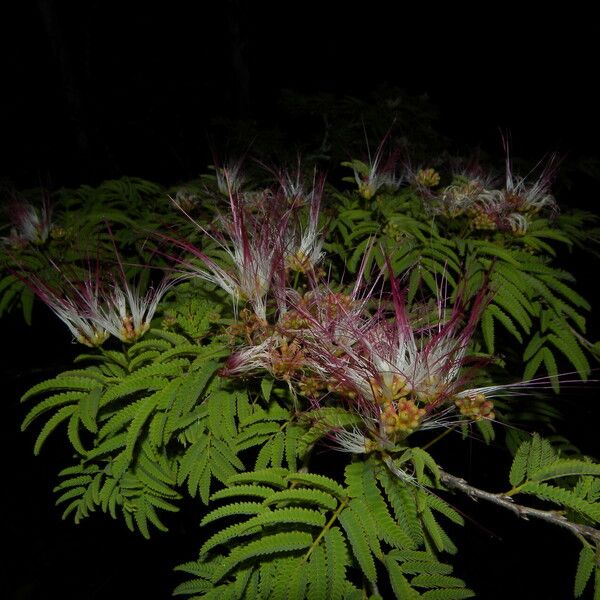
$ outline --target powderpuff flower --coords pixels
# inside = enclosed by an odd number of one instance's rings
[[[493,184],[494,179],[491,175],[487,175],[477,169],[464,169],[453,174],[452,183],[441,190],[439,194],[434,200],[433,206],[435,212],[451,218],[455,218],[468,212],[477,201],[480,195]]]
[[[475,228],[495,228],[512,231],[517,234],[522,234],[526,233],[531,217],[544,210],[558,211],[557,203],[550,192],[551,181],[555,168],[555,162],[552,158],[543,169],[539,177],[533,181],[528,177],[516,176],[513,172],[510,157],[507,150],[505,184],[503,189],[485,189],[479,194],[473,207],[473,212],[475,216],[474,224]]]
[[[278,325],[280,331],[290,332],[294,335],[301,335],[304,340],[318,345],[322,343],[337,345],[351,344],[357,335],[361,337],[361,331],[366,331],[370,324],[364,317],[367,305],[371,300],[373,292],[379,281],[378,277],[371,286],[364,286],[365,271],[370,257],[371,245],[368,245],[356,275],[353,287],[348,292],[336,291],[323,281],[302,296],[293,290],[289,290],[286,297],[286,309],[280,318]]]
[[[91,319],[99,327],[126,343],[133,343],[142,336],[148,330],[159,303],[166,292],[176,280],[163,279],[161,283],[155,287],[150,287],[144,295],[138,286],[131,285],[123,276],[121,281],[113,281],[105,292],[104,303],[97,307]]]
[[[302,369],[305,365],[304,354],[302,347],[298,340],[288,338],[278,334],[274,334],[258,345],[244,347],[230,356],[221,372],[222,376],[236,376],[259,371],[266,371],[276,378],[290,382]]]
[[[391,279],[393,315],[386,314],[383,310],[371,317],[365,317],[350,330],[346,324],[346,337],[342,342],[329,339],[317,343],[319,335],[327,335],[323,328],[312,333],[313,340],[307,339],[305,346],[306,359],[311,368],[320,378],[330,382],[330,391],[344,397],[347,403],[362,416],[371,439],[393,444],[403,439],[457,400],[461,400],[465,410],[475,413],[476,407],[482,416],[491,414],[490,406],[480,401],[481,390],[468,389],[469,375],[465,370],[467,363],[467,348],[482,309],[487,299],[487,291],[483,290],[475,299],[468,315],[463,304],[459,299],[449,312],[442,298],[438,299],[437,314],[433,325],[418,327],[410,323],[403,297],[396,281]]]
[[[359,297],[367,256],[361,264],[353,290],[349,294],[335,293],[324,284],[301,296],[296,290],[282,287],[279,299],[280,308],[277,322],[273,325],[256,322],[256,317],[242,311],[242,323],[235,326],[237,331],[245,334],[248,345],[241,348],[229,358],[221,374],[227,376],[234,376],[259,371],[267,371],[276,378],[288,381],[300,381],[300,387],[306,391],[310,388],[315,389],[313,383],[320,389],[321,385],[316,379],[304,374],[307,364],[305,353],[305,342],[318,344],[311,332],[318,330],[327,333],[320,336],[321,341],[326,336],[332,346],[344,338],[345,330],[350,328],[350,322],[356,322],[364,308],[363,298]]]
[[[335,429],[330,433],[330,437],[335,443],[335,448],[340,451],[355,454],[367,454],[381,446],[385,446],[385,440],[380,440],[380,444],[375,442],[364,434],[358,427],[353,427],[352,430],[343,428]]]
[[[297,219],[295,223],[290,217],[290,223],[286,230],[286,239],[284,243],[284,258],[286,267],[292,270],[304,273],[313,272],[325,255],[323,251],[324,237],[323,231],[319,226],[320,209],[324,183],[324,178],[316,176],[309,194],[303,196],[308,207],[308,220],[306,225],[302,225]]]
[[[506,222],[512,232],[516,235],[525,235],[529,227],[531,220],[529,215],[516,212],[509,214],[506,218]]]
[[[23,246],[29,244],[41,245],[45,243],[49,236],[52,229],[51,215],[52,211],[50,205],[45,201],[39,210],[27,201],[22,199],[14,199],[8,206],[7,211],[9,219],[13,225],[9,238],[3,238],[4,242],[14,247]]]
[[[97,273],[89,272],[87,277],[80,281],[74,282],[66,278],[62,272],[57,286],[52,286],[33,273],[19,274],[20,279],[44,302],[69,329],[76,341],[90,347],[99,347],[109,337],[109,333],[96,319],[100,311],[101,295],[101,284]],[[60,274],[60,270],[56,264],[51,264]]]
[[[404,180],[403,175],[397,172],[397,166],[398,158],[396,153],[392,153],[386,158],[384,158],[384,149],[387,139],[387,135],[379,146],[374,157],[368,156],[368,164],[358,160],[352,160],[341,164],[352,169],[359,194],[368,201],[381,189],[385,189],[392,192],[397,190],[402,184]]]
[[[241,192],[242,188],[246,182],[246,177],[243,171],[243,157],[235,160],[231,160],[222,165],[215,165],[215,173],[218,190],[225,196],[232,194],[237,194]]]
[[[267,306],[267,296],[274,282],[281,283],[284,266],[284,246],[289,218],[289,211],[283,211],[277,203],[272,204],[268,195],[263,195],[263,202],[252,211],[245,207],[240,197],[232,193],[229,197],[230,205],[230,214],[217,217],[221,232],[211,234],[187,215],[199,229],[218,244],[229,260],[228,268],[219,264],[205,253],[186,241],[169,240],[202,262],[203,267],[185,259],[176,258],[183,271],[212,283],[223,289],[231,297],[236,314],[239,301],[248,301],[259,319],[266,320]]]
[[[315,167],[311,181],[302,168],[301,160],[299,157],[295,169],[273,169],[263,164],[268,171],[273,174],[277,183],[276,193],[282,196],[287,205],[297,207],[309,204],[314,200],[316,195],[319,200],[323,192],[324,182],[324,178],[318,174]]]
[[[231,189],[229,195],[229,214],[218,214],[216,221],[217,230],[210,232],[196,222],[179,206],[192,222],[209,238],[216,243],[225,256],[225,261],[219,262],[200,249],[184,240],[169,240],[200,261],[201,265],[185,258],[174,258],[184,272],[210,282],[224,290],[232,299],[234,312],[237,316],[239,302],[248,302],[259,319],[266,321],[268,295],[272,294],[280,310],[285,311],[285,293],[286,269],[312,274],[323,257],[323,233],[319,225],[320,206],[324,183],[323,178],[315,176],[312,189],[300,201],[290,206],[281,193],[275,194],[269,190],[254,194],[251,202]],[[308,211],[308,218],[305,224],[298,214],[306,204]]]
[[[504,193],[506,202],[515,207],[519,212],[526,213],[536,213],[544,209],[556,210],[557,206],[556,201],[550,191],[551,182],[556,168],[556,162],[555,157],[551,157],[547,164],[542,170],[538,178],[532,181],[527,177],[521,177],[513,174],[511,161],[507,150],[506,167],[506,181]]]
[[[165,293],[177,280],[164,278],[160,284],[143,294],[138,286],[130,284],[127,279],[120,259],[117,253],[119,277],[101,271],[99,263],[93,270],[89,267],[84,277],[71,277],[53,261],[49,262],[57,274],[55,286],[51,285],[36,274],[22,273],[17,275],[67,326],[77,341],[89,347],[100,346],[111,334],[125,342],[130,343],[135,341],[147,331],[160,301]]]
[[[301,167],[300,160],[298,160],[298,164],[296,169],[293,173],[289,170],[273,171],[279,185],[279,191],[283,196],[286,202],[291,205],[304,204],[306,201],[311,199],[315,192],[314,187],[313,190],[306,190],[305,177]]]

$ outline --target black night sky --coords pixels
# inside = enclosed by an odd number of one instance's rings
[[[0,10],[0,188],[80,186],[128,174],[171,185],[197,177],[212,161],[212,153],[240,147],[267,153],[273,136],[273,155],[279,147],[302,148],[319,138],[322,119],[302,106],[300,98],[328,97],[340,102],[349,96],[367,103],[382,89],[392,89],[425,107],[437,138],[410,140],[462,154],[476,150],[502,163],[501,132],[510,132],[514,154],[533,162],[554,151],[564,159],[556,184],[559,202],[597,212],[600,184],[600,87],[598,81],[600,26],[598,20],[574,8],[545,6],[533,15],[499,2],[459,9],[451,2],[441,9],[431,3],[333,2],[270,3],[229,0],[214,3],[70,2],[55,0],[25,0],[3,4]],[[43,377],[64,362],[63,331],[40,310],[36,313],[43,336],[15,320],[1,323],[4,347],[16,343],[15,351],[3,360],[4,394],[2,535],[7,556],[0,567],[0,596],[24,600],[42,599],[167,598],[179,579],[171,567],[193,557],[199,545],[198,512],[192,502],[172,523],[173,531],[147,542],[127,532],[123,524],[98,515],[77,526],[60,520],[60,511],[53,506],[52,489],[64,452],[50,444],[40,458],[31,457],[33,433],[17,431],[24,410],[15,403],[30,377]],[[465,556],[457,561],[457,573],[486,598],[570,598],[578,546],[575,540],[544,525],[521,522],[494,509],[458,498],[455,505],[478,522],[455,533],[455,540]],[[465,444],[464,454],[443,459],[448,468],[467,462],[493,486],[495,472],[506,472],[507,464],[500,451],[484,452],[491,464],[481,462],[478,445]],[[570,431],[585,451],[594,452],[596,428],[588,421],[585,433]],[[588,264],[572,261],[584,294],[592,296]],[[407,137],[422,130],[403,120],[396,124]],[[580,425],[593,414],[587,405],[581,408]],[[535,581],[515,590],[514,583],[529,576]]]
[[[127,173],[171,183],[198,175],[210,160],[209,145],[224,146],[217,123],[225,119],[242,119],[256,124],[257,129],[269,127],[293,131],[294,119],[282,107],[286,91],[366,98],[385,84],[414,95],[427,95],[439,115],[435,128],[451,140],[449,150],[462,151],[480,146],[490,153],[500,154],[499,130],[512,132],[514,153],[538,157],[556,151],[573,163],[582,158],[593,160],[600,128],[596,114],[600,96],[596,83],[598,25],[584,15],[546,8],[544,14],[528,15],[499,3],[485,14],[402,4],[390,9],[388,3],[372,2],[360,9],[310,1],[286,10],[271,3],[220,2],[196,12],[183,3],[149,5],[106,2],[65,3],[52,0],[22,2],[3,9],[1,126],[3,155],[0,174],[21,186],[42,184],[51,187],[92,183]],[[236,137],[233,128],[226,135]]]

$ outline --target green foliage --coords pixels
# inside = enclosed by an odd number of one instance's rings
[[[379,195],[368,207],[354,194],[336,195],[340,204],[336,218],[332,223],[333,238],[328,249],[339,254],[352,272],[356,272],[367,246],[372,246],[370,260],[382,265],[387,255],[397,275],[410,271],[408,297],[411,301],[423,286],[436,295],[440,276],[445,277],[453,293],[458,291],[458,277],[466,268],[471,290],[477,291],[483,280],[483,274],[489,272],[489,286],[493,294],[491,301],[482,313],[481,332],[488,353],[495,353],[498,327],[520,345],[522,354],[514,357],[515,364],[524,364],[523,379],[532,379],[541,367],[552,377],[553,388],[558,391],[558,376],[561,357],[585,380],[591,372],[586,350],[589,344],[584,337],[586,330],[585,312],[591,305],[572,288],[572,274],[551,265],[558,251],[553,244],[570,245],[573,228],[567,227],[568,217],[552,224],[546,218],[535,219],[526,234],[521,236],[499,233],[474,240],[474,231],[465,231],[459,236],[452,228],[452,223],[442,219],[432,222],[427,216],[421,200],[410,188],[404,188],[394,195]],[[348,253],[348,248],[354,248],[353,254]]]
[[[146,539],[150,537],[149,524],[162,531],[167,531],[166,527],[160,519],[158,511],[177,512],[179,507],[173,503],[182,497],[175,489],[175,463],[165,456],[160,455],[148,444],[144,444],[135,461],[124,470],[118,459],[108,459],[99,463],[92,463],[82,460],[78,465],[62,470],[60,476],[64,478],[55,489],[59,496],[55,503],[62,504],[68,503],[63,513],[63,519],[72,514],[76,523],[98,509],[109,514],[114,518],[121,514],[130,530],[139,530]]]
[[[164,319],[163,323],[169,327],[198,342],[204,339],[216,323],[220,323],[222,309],[221,305],[200,296],[202,290],[190,283],[186,283],[177,287],[173,302],[164,311]]]
[[[559,480],[563,478],[570,478],[588,476],[595,476],[600,477],[600,465],[591,462],[582,458],[562,458],[555,450],[550,442],[546,439],[541,438],[538,434],[534,434],[530,441],[523,442],[519,447],[515,455],[510,472],[510,481],[514,489],[520,489],[523,485],[551,480]]]
[[[264,598],[287,597],[317,599],[354,597],[354,579],[361,585],[378,581],[377,564],[386,569],[390,585],[397,597],[404,597],[402,589],[412,597],[420,597],[419,589],[425,589],[423,597],[468,597],[472,595],[461,580],[449,575],[453,568],[438,561],[435,553],[429,550],[417,550],[418,545],[427,546],[422,535],[416,543],[405,530],[402,523],[391,514],[389,495],[379,486],[377,473],[387,473],[390,482],[414,495],[415,488],[394,477],[383,463],[369,459],[351,464],[346,468],[346,487],[323,475],[311,473],[294,473],[281,468],[269,468],[233,476],[225,489],[214,494],[210,500],[231,500],[228,504],[212,509],[201,522],[205,526],[225,518],[233,521],[231,525],[221,528],[203,543],[198,561],[178,568],[197,577],[178,586],[175,594],[198,594],[202,597],[213,597],[239,584],[240,578],[245,577],[245,585],[238,589],[238,598],[252,598],[256,591],[251,578],[256,577]],[[439,507],[440,500],[424,492],[421,501],[424,511]],[[250,495],[258,499],[251,502],[237,500]],[[417,516],[414,500],[415,521],[422,519],[423,511]],[[285,568],[287,576],[282,578],[281,570]],[[452,595],[459,589],[464,595]]]
[[[532,439],[521,444],[515,455],[510,473],[510,482],[514,488],[508,494],[523,493],[533,495],[542,500],[563,507],[570,522],[582,523],[586,528],[591,524],[600,523],[600,465],[583,458],[564,459],[556,452],[548,441],[535,434]],[[599,572],[600,566],[598,559],[598,537],[594,538],[596,542],[595,549],[580,535],[583,545],[577,565],[574,588],[575,597],[581,597],[594,569]],[[600,589],[596,582],[596,595]]]
[[[48,239],[5,238],[0,281],[0,315],[19,305],[30,323],[34,297],[22,274],[35,273],[50,285],[63,271],[81,276],[91,255],[105,268],[114,268],[116,247],[127,277],[151,287],[151,266],[185,270],[180,261],[192,260],[201,276],[180,278],[161,301],[152,327],[133,343],[121,346],[112,340],[77,357],[74,367],[31,387],[21,398],[29,406],[21,428],[40,427],[33,447],[36,455],[54,431],[65,430],[74,463],[61,471],[55,491],[64,516],[79,521],[97,512],[107,513],[148,538],[153,528],[165,532],[185,495],[195,499],[202,514],[198,558],[176,568],[190,576],[174,593],[195,598],[340,600],[389,597],[452,600],[475,595],[443,559],[459,551],[450,537],[454,528],[465,525],[460,514],[446,502],[448,476],[437,462],[435,443],[455,428],[493,442],[498,431],[491,420],[507,423],[505,443],[514,455],[507,494],[473,493],[507,507],[514,498],[531,498],[545,509],[519,508],[576,533],[582,544],[574,585],[575,597],[581,596],[593,575],[599,595],[600,467],[554,431],[561,412],[539,393],[515,398],[503,382],[539,378],[558,393],[561,372],[574,369],[583,381],[591,375],[590,358],[600,354],[586,336],[587,301],[577,292],[573,275],[561,267],[561,255],[573,246],[584,247],[586,231],[597,237],[594,218],[576,211],[551,219],[538,208],[521,211],[513,229],[465,211],[443,211],[443,173],[421,170],[406,184],[383,164],[382,144],[374,158],[348,160],[358,190],[328,188],[321,218],[313,223],[307,215],[312,196],[300,175],[279,174],[285,194],[274,189],[235,192],[231,207],[240,199],[244,219],[224,217],[223,169],[167,197],[162,187],[132,177],[56,193]],[[381,357],[362,339],[402,320],[397,304],[404,302],[409,323],[393,341],[398,351],[383,348]],[[311,234],[329,254],[327,260],[308,268],[304,261]],[[402,364],[419,371],[436,394],[413,389]],[[282,224],[269,221],[280,195],[289,201]],[[173,252],[164,222],[185,238]],[[469,413],[463,401],[477,402],[495,412]],[[391,275],[401,281],[400,299],[389,295]],[[261,254],[272,233],[285,245]],[[197,244],[196,258],[178,256],[188,242]],[[291,259],[284,253],[299,239],[302,247]],[[446,323],[464,333],[444,339]],[[359,308],[365,331],[351,321]],[[527,432],[543,429],[555,434],[546,438]],[[120,315],[123,327],[131,326],[133,315]],[[420,347],[442,338],[431,352]],[[414,335],[417,351],[404,339]],[[448,428],[433,438],[433,427]],[[261,239],[250,239],[253,225]]]
[[[106,351],[101,354],[84,356],[83,360],[93,360],[96,364],[80,369],[65,372],[54,378],[36,385],[23,396],[24,402],[50,393],[31,409],[23,423],[23,428],[52,411],[38,437],[33,450],[37,453],[49,434],[62,422],[67,421],[67,435],[80,461],[78,466],[63,471],[62,475],[70,477],[57,487],[60,504],[70,500],[64,516],[73,513],[77,522],[99,507],[115,517],[120,513],[130,529],[138,529],[147,537],[150,523],[162,530],[166,530],[156,510],[178,510],[173,502],[181,497],[176,487],[187,481],[188,492],[193,495],[198,491],[204,500],[209,501],[211,478],[215,476],[222,481],[243,467],[233,448],[225,442],[237,435],[236,406],[247,404],[244,392],[224,389],[221,379],[215,376],[219,363],[214,360],[224,353],[218,342],[202,345],[170,331],[151,330],[144,339],[129,347],[126,352]]]
[[[591,576],[594,569],[596,551],[586,544],[582,548],[579,557],[576,574],[574,588],[574,593],[575,597],[580,597],[582,594]],[[596,568],[600,568],[600,564],[599,566]]]
[[[118,247],[129,276],[146,280],[148,276],[146,243],[149,233],[157,231],[168,215],[169,220],[187,228],[187,222],[172,208],[164,190],[157,184],[138,178],[124,177],[118,180],[105,181],[97,187],[83,186],[76,190],[62,189],[49,196],[48,204],[52,207],[48,238],[38,244],[18,237],[15,242],[1,240],[9,248],[0,254],[0,317],[15,307],[20,307],[26,322],[31,323],[34,295],[26,276],[20,276],[21,273],[33,273],[51,282],[60,275],[53,265],[60,265],[61,270],[75,276],[81,272],[87,261],[96,260],[111,265],[115,264],[114,243]],[[107,232],[107,224],[111,226],[111,236]],[[153,256],[153,261],[156,266],[157,257]]]

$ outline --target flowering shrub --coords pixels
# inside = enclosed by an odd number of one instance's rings
[[[572,288],[574,278],[555,263],[558,245],[573,246],[594,233],[592,217],[580,212],[558,214],[547,171],[536,181],[514,176],[509,162],[504,185],[491,176],[466,170],[450,177],[430,166],[402,170],[393,152],[385,160],[381,147],[373,160],[348,162],[356,189],[336,190],[314,173],[275,171],[275,181],[265,189],[254,188],[238,162],[170,194],[147,182],[127,179],[60,194],[40,212],[27,201],[11,213],[4,250],[0,313],[20,305],[29,319],[34,294],[65,322],[74,340],[87,347],[74,367],[28,389],[21,400],[35,403],[24,418],[23,428],[44,420],[34,448],[37,454],[51,433],[64,424],[75,459],[59,473],[57,502],[76,522],[99,510],[149,537],[152,527],[165,531],[164,512],[176,512],[183,494],[200,499],[205,533],[198,556],[176,568],[188,575],[174,593],[199,598],[465,598],[475,595],[453,572],[448,560],[457,550],[448,533],[448,522],[463,525],[463,517],[451,506],[453,491],[571,531],[582,544],[573,592],[580,597],[594,571],[599,582],[600,466],[552,433],[557,415],[549,397],[564,382],[588,378],[596,346],[585,338],[586,301]],[[445,470],[435,444],[449,434],[502,440],[514,458],[505,491],[488,492]]]

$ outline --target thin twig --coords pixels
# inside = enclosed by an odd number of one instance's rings
[[[443,432],[433,439],[429,441],[429,442],[422,446],[422,449],[425,450],[433,445],[445,437],[455,429],[456,425],[452,425],[443,431]]]
[[[569,530],[578,537],[583,537],[600,544],[600,530],[587,525],[574,523],[568,520],[561,512],[552,510],[542,510],[529,507],[515,503],[512,498],[503,494],[492,493],[477,488],[471,485],[463,479],[442,471],[441,474],[441,481],[449,488],[463,492],[474,500],[482,499],[508,509],[523,519],[527,520],[531,517],[543,520]]]

